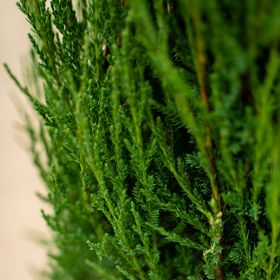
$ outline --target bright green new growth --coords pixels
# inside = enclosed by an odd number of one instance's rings
[[[280,279],[280,246],[279,241],[280,219],[280,148],[279,111],[280,92],[279,55],[280,23],[279,19],[280,1],[182,0],[79,0],[75,7],[70,0],[51,0],[50,5],[44,0],[20,0],[18,5],[33,27],[29,36],[32,46],[33,68],[36,76],[37,92],[21,85],[6,66],[9,73],[41,117],[41,125],[38,131],[27,122],[34,160],[49,190],[46,200],[53,208],[53,214],[42,214],[54,233],[55,253],[50,256],[51,264],[48,274],[49,279],[110,279],[150,280],[239,279]],[[39,146],[43,146],[46,155],[41,155]]]

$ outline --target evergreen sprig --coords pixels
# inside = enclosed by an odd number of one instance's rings
[[[39,129],[35,129],[27,116],[26,126],[31,142],[30,148],[36,165],[48,188],[48,195],[42,198],[52,206],[53,212],[42,214],[54,234],[55,252],[50,254],[50,266],[47,273],[49,279],[116,279],[144,280],[199,279],[280,279],[279,261],[280,197],[280,163],[279,96],[280,82],[279,70],[280,0],[249,1],[129,0],[77,0],[74,6],[71,0],[19,0],[18,7],[25,15],[32,28],[29,35],[36,87],[22,85],[5,64],[7,71],[41,118]]]

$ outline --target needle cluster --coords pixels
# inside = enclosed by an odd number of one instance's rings
[[[30,136],[33,158],[48,189],[48,194],[44,199],[54,210],[50,213],[42,213],[53,233],[53,242],[56,250],[50,256],[50,266],[47,272],[49,279],[57,280],[102,279],[157,280],[214,279],[218,280],[257,279],[280,279],[280,131],[279,127],[280,77],[279,73],[280,1],[178,0],[79,0],[74,3],[70,0],[20,0],[17,5],[25,15],[32,28],[29,35],[35,80],[35,85],[22,85],[6,65],[9,74],[29,100],[40,117],[40,127],[35,129],[27,119],[26,126]]]

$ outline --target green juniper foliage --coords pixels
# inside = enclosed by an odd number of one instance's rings
[[[30,101],[41,119],[39,128],[33,128],[27,118],[26,125],[31,141],[31,148],[35,163],[48,188],[48,196],[43,198],[52,206],[52,214],[42,213],[54,236],[55,251],[50,256],[49,279],[164,280],[227,279],[280,279],[280,132],[279,125],[280,77],[279,72],[280,0],[249,0],[243,1],[219,0],[79,0],[74,3],[70,0],[19,0],[18,5],[32,27],[29,37],[32,44],[31,54],[36,85],[23,86],[6,65],[7,71]]]

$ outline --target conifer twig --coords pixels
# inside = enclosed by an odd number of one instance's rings
[[[52,206],[52,214],[43,213],[43,217],[54,233],[53,243],[56,249],[48,275],[50,279],[116,279],[139,280],[204,279],[280,279],[279,207],[280,203],[280,159],[279,138],[280,132],[279,19],[280,1],[248,0],[245,4],[238,1],[146,0],[77,0],[75,4],[70,0],[19,0],[17,4],[31,25],[30,39],[35,83],[40,83],[41,87],[25,86],[17,79],[8,66],[4,65],[10,77],[31,103],[39,118],[40,124],[34,127],[26,117],[26,127],[31,143],[30,148],[34,161],[48,189],[48,194],[42,198]]]
[[[195,31],[194,38],[196,62],[197,62],[197,72],[199,84],[199,89],[201,102],[203,106],[203,110],[209,114],[210,110],[208,97],[210,93],[209,90],[209,86],[208,77],[207,73],[206,66],[207,59],[205,53],[205,43],[203,39],[203,30],[199,8],[194,12],[193,23]],[[210,167],[210,181],[211,185],[212,193],[215,203],[215,219],[222,224],[222,216],[223,214],[221,204],[221,199],[217,182],[217,172],[215,159],[213,153],[213,145],[211,133],[211,126],[207,123],[205,126],[206,134],[205,143],[205,147],[207,154]],[[216,280],[224,280],[224,275],[222,265],[223,257],[221,252],[217,252],[218,263],[216,269]],[[218,242],[221,244],[223,238],[222,235],[222,227],[218,226],[221,229],[217,231],[218,237]]]

